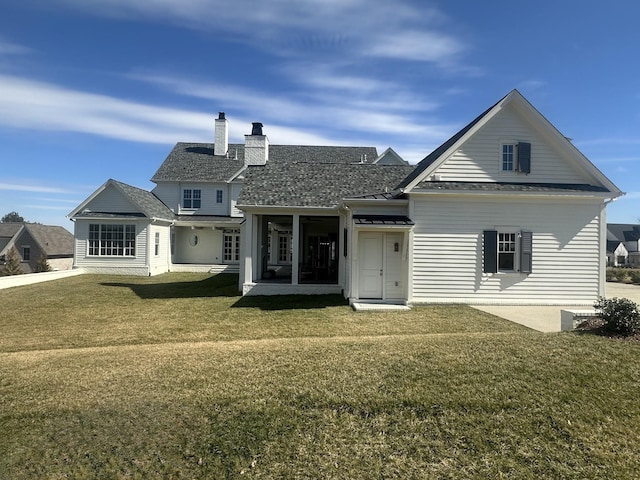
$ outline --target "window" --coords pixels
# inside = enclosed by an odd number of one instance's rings
[[[135,256],[135,225],[109,224],[89,224],[89,231],[88,254],[91,256]]]
[[[159,254],[160,242],[160,234],[159,232],[155,232],[155,251],[154,249],[155,256],[158,256]]]
[[[292,259],[291,240],[291,232],[278,232],[278,263],[291,263]]]
[[[223,233],[223,260],[226,262],[239,262],[240,258],[240,230],[225,230]]]
[[[30,246],[23,246],[22,249],[22,257],[23,261],[30,261]]]
[[[188,209],[197,209],[201,207],[201,189],[183,189],[183,208]]]
[[[531,172],[531,144],[526,142],[519,142],[517,143],[506,143],[502,144],[502,158],[501,156],[502,171],[510,171],[528,174]]]
[[[502,171],[514,171],[514,162],[515,144],[502,144]]]
[[[516,233],[498,233],[498,271],[515,271],[516,267]]]
[[[506,231],[488,230],[483,232],[483,271],[486,273],[503,273],[516,272],[528,274],[532,272],[533,236],[532,232],[526,231]]]
[[[223,203],[223,190],[217,190],[216,193],[216,203],[220,204]]]

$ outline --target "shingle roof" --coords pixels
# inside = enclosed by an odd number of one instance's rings
[[[213,154],[213,144],[193,143],[185,143],[181,142],[176,144],[173,149],[151,179],[153,182],[174,181],[200,181],[225,182],[243,167],[244,151],[244,145],[229,144],[229,159],[225,156],[217,156]],[[236,150],[238,155],[235,159]]]
[[[640,225],[636,224],[607,224],[607,247],[609,251],[615,249],[619,243],[623,243],[628,252],[638,252],[638,240],[640,240]],[[615,243],[612,249],[609,246]]]
[[[49,257],[68,255],[73,255],[74,247],[74,236],[67,230],[60,226],[53,226],[37,224],[25,224],[26,229]]]
[[[0,223],[0,237],[7,238],[11,238],[22,228],[23,224],[22,222],[16,223],[18,222],[10,222],[6,223]]]
[[[116,185],[137,205],[142,209],[142,213],[144,213],[150,218],[173,219],[174,213],[157,197],[153,193],[146,190],[123,183],[115,180],[110,180]]]
[[[566,184],[544,183],[487,182],[457,182],[435,181],[424,181],[417,185],[417,189],[426,190],[438,190],[491,191],[526,192],[573,192],[575,193],[582,192],[605,193],[610,191],[603,187],[584,184]]]
[[[373,225],[396,226],[406,226],[415,224],[409,217],[401,215],[354,215],[353,217],[355,225]]]
[[[235,174],[243,168],[244,154],[244,144],[230,144],[228,148],[228,157],[213,155],[214,144],[198,143],[185,143],[179,142],[173,149],[152,178],[152,182],[177,181],[195,181],[226,182]],[[291,164],[295,162],[332,163],[358,163],[362,161],[369,163],[374,161],[377,157],[376,147],[321,146],[269,145],[269,164],[282,163]]]
[[[334,207],[345,197],[379,193],[392,188],[411,171],[413,167],[364,164],[330,163],[312,163],[298,162],[293,165],[284,163],[269,163],[265,166],[248,168],[243,189],[238,200],[238,205],[275,206]]]

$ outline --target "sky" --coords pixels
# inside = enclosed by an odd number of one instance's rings
[[[608,205],[607,220],[612,223],[640,223],[640,30],[640,3],[635,0],[478,1],[466,0],[94,0],[23,0],[3,3],[0,9],[0,216],[15,210],[27,220],[74,229],[67,215],[109,178],[150,190],[154,185],[150,179],[177,141],[213,143],[215,117],[223,110],[229,122],[230,143],[242,143],[253,122],[262,122],[271,144],[357,145],[376,146],[380,153],[390,146],[410,163],[416,163],[515,87],[627,195]]]

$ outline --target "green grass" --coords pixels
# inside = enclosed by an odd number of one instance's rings
[[[640,400],[640,346],[585,334],[540,334],[464,306],[422,307],[395,313],[352,312],[340,297],[242,298],[235,296],[236,276],[173,274],[149,278],[84,276],[0,291],[0,478],[630,478],[636,478],[640,469]]]

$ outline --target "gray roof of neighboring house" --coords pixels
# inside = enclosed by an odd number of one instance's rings
[[[640,224],[607,224],[607,250],[611,252],[617,247],[619,243],[623,244],[629,253],[634,253],[639,251],[638,246],[638,242],[640,239]]]
[[[26,229],[49,257],[58,256],[72,256],[74,251],[74,236],[67,230],[60,226],[53,226],[37,224],[25,224]]]
[[[60,226],[54,226],[31,223],[21,222],[19,223],[12,223],[0,224],[0,251],[4,250],[7,245],[14,239],[18,240],[26,231],[40,247],[49,257],[58,256],[72,256],[74,251],[73,236],[69,231]],[[24,227],[23,234],[19,231]]]
[[[379,193],[391,189],[414,168],[410,166],[398,166],[363,164],[333,163],[316,163],[298,162],[294,164],[278,163],[269,163],[264,166],[248,168],[245,177],[245,183],[238,200],[238,205],[249,206],[275,206],[334,207],[344,198]]]
[[[573,193],[584,192],[605,193],[610,191],[603,187],[584,184],[567,184],[545,183],[528,183],[506,182],[459,182],[437,181],[423,181],[417,185],[417,189],[428,190],[439,190],[490,191],[527,192],[551,192],[555,193],[564,192],[569,192]]]
[[[244,144],[230,144],[228,148],[228,156],[217,156],[213,154],[214,144],[200,143],[185,143],[179,142],[173,149],[151,179],[154,182],[193,181],[226,182],[235,174],[243,168],[244,156]],[[369,163],[377,159],[377,151],[375,147],[321,146],[275,145],[269,145],[268,160],[269,164],[281,163],[290,164],[297,162],[330,163],[358,163],[362,161]]]

